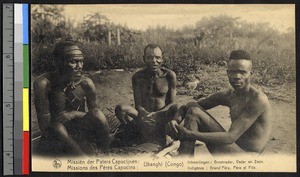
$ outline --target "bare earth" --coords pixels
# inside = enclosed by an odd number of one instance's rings
[[[268,95],[273,111],[273,131],[271,135],[270,140],[265,150],[264,154],[296,154],[296,107],[295,88],[295,84],[291,84],[289,85],[272,87],[259,87]],[[89,72],[90,76],[96,84],[98,99],[101,108],[105,115],[110,116],[114,115],[114,108],[117,104],[124,103],[131,105],[133,105],[133,99],[131,83],[131,77],[134,72],[126,71],[102,71],[101,73]],[[230,123],[228,107],[220,106],[208,111],[228,130]],[[125,150],[127,154],[133,154],[137,152],[148,152],[157,150],[159,147],[152,144],[146,144],[134,148],[112,149],[112,155],[123,154]],[[31,103],[31,122],[32,138],[37,137],[40,133],[37,122],[35,109],[33,103]],[[197,101],[192,97],[196,94],[190,94],[192,96],[184,95],[178,95],[177,102],[184,103],[191,101]],[[207,74],[207,78],[203,77],[204,80],[214,78],[211,74]],[[200,148],[200,152],[206,152],[204,144]],[[222,77],[224,82],[226,82],[224,75],[224,73],[219,73]],[[183,89],[179,86],[178,86],[179,94]],[[33,101],[33,94],[31,94],[32,98]]]

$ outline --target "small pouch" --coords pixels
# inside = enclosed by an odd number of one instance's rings
[[[81,107],[81,106],[85,106],[83,105],[82,104],[82,100],[80,100],[74,95],[73,90],[75,90],[76,87],[75,86],[73,81],[72,83],[68,84],[68,86],[63,89],[63,91],[68,98],[70,102],[70,104],[73,109],[78,111]]]

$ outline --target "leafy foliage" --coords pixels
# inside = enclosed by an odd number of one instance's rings
[[[122,68],[126,69],[139,67],[143,67],[143,47],[149,43],[158,43],[162,48],[165,61],[164,65],[169,68],[174,70],[180,78],[192,73],[198,74],[203,71],[204,66],[208,66],[219,69],[218,64],[223,63],[228,58],[231,51],[237,49],[245,49],[252,55],[254,62],[254,82],[262,85],[281,84],[288,82],[295,82],[296,73],[295,62],[295,33],[294,29],[290,29],[286,32],[280,32],[266,23],[262,23],[256,24],[242,21],[238,18],[222,15],[202,18],[192,27],[187,26],[181,29],[177,30],[168,29],[164,26],[160,26],[149,28],[145,31],[132,30],[127,27],[111,23],[107,17],[98,12],[92,13],[84,17],[83,22],[75,26],[72,22],[64,17],[63,13],[64,9],[63,6],[51,5],[36,5],[32,10],[32,29],[31,33],[32,41],[32,57],[33,74],[40,74],[46,71],[50,71],[54,69],[54,65],[52,55],[53,48],[56,42],[63,40],[69,40],[77,42],[83,51],[85,58],[85,70],[92,70]],[[120,32],[121,45],[117,45],[117,28]],[[111,35],[111,46],[108,45],[108,36],[109,30]]]

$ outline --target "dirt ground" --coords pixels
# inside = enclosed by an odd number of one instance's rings
[[[263,87],[259,87],[268,95],[273,111],[273,131],[264,153],[267,154],[296,154],[296,109],[295,84],[288,84],[283,86]],[[114,109],[117,104],[125,103],[130,105],[134,104],[131,83],[131,77],[134,71],[114,71],[102,71],[101,73],[89,72],[89,75],[96,84],[98,100],[104,114],[110,116],[114,114]],[[209,111],[220,123],[226,129],[228,129],[230,125],[229,112],[228,108],[223,106],[219,106]],[[32,138],[37,137],[40,133],[38,126],[34,105],[32,100],[31,107],[31,122]],[[177,102],[184,103],[191,101],[196,101],[193,97],[200,93],[196,91],[194,94],[182,94],[177,96]],[[145,145],[141,147],[138,147],[145,152],[158,148],[155,146]],[[218,73],[213,76],[208,73],[207,78],[203,76],[203,80],[210,80],[219,74]],[[125,149],[115,150],[114,148],[113,153],[118,154]],[[184,93],[182,87],[178,86],[179,93]],[[221,73],[224,82],[226,82],[224,75],[226,73]],[[126,149],[124,150],[130,151],[130,149]],[[32,96],[33,101],[33,93]]]

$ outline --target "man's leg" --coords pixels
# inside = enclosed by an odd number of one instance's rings
[[[197,107],[196,106],[188,108],[186,115],[184,119],[184,126],[188,129],[193,131],[208,132],[225,132],[225,130],[209,113],[200,107],[199,106]],[[234,152],[238,153],[239,152],[243,152],[241,148],[238,147],[235,143],[230,145],[222,145],[218,144],[206,143],[206,145],[211,154],[233,153]],[[189,140],[182,140],[181,143],[179,150],[179,153],[183,155],[194,155],[194,149],[195,141]]]
[[[84,154],[79,145],[70,137],[68,132],[65,127],[62,123],[52,123],[45,132],[43,136],[43,142],[44,143],[40,145],[43,146],[43,144],[47,147],[40,147],[43,148],[50,149],[50,151],[56,151],[54,152],[48,152],[51,154],[58,155],[84,155]],[[57,153],[59,154],[54,154]]]
[[[128,105],[122,104],[118,105],[117,105],[115,109],[115,114],[116,116],[122,124],[126,124],[129,122],[127,122],[129,118],[130,117],[134,119],[137,118],[138,114],[138,111],[134,108]]]
[[[86,126],[82,128],[86,131],[83,133],[86,139],[95,142],[98,148],[99,148],[103,151],[101,152],[108,153],[109,151],[109,128],[107,120],[105,116],[98,108],[95,108],[86,113],[86,115],[82,118],[80,119],[83,121],[79,121],[81,125],[77,125],[80,126]]]
[[[118,119],[121,123],[121,127],[120,127],[124,132],[119,135],[118,138],[119,136],[122,140],[124,145],[130,145],[134,144],[139,143],[141,142],[142,130],[142,121],[139,117],[138,119],[138,112],[135,108],[128,105],[122,104],[118,105],[117,105],[115,109],[115,114]]]
[[[166,112],[166,116],[163,121],[164,121],[165,124],[172,120],[173,120],[175,114],[180,107],[180,105],[178,104],[174,104],[171,106],[170,107]]]
[[[173,120],[174,116],[179,108],[180,108],[180,105],[178,104],[173,104],[166,112],[166,116],[165,116],[163,121],[163,125],[164,131],[163,129],[163,134],[165,137],[165,145],[168,145],[173,142],[173,138],[172,140],[171,136],[168,135],[166,131],[166,126],[169,121]]]

